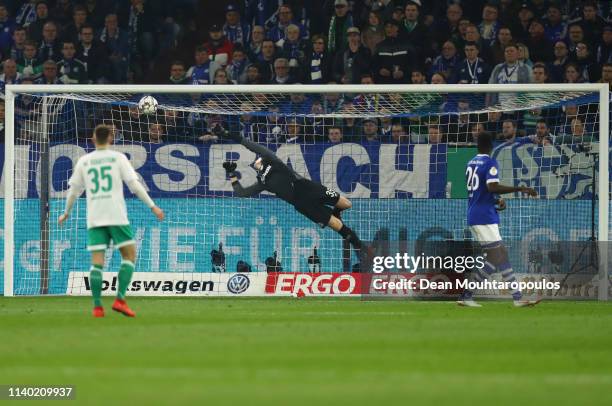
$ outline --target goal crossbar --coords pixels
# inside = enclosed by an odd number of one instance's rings
[[[6,85],[7,92],[22,93],[162,93],[182,93],[186,94],[211,93],[246,93],[250,94],[263,93],[279,94],[284,93],[307,93],[311,94],[340,93],[480,93],[499,92],[503,93],[528,92],[608,92],[608,84],[585,83],[583,84],[463,84],[459,85],[449,84],[433,85],[429,84],[423,85],[304,85],[300,84],[284,85],[141,85],[122,85],[118,87],[106,85]]]

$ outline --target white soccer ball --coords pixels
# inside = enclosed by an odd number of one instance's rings
[[[157,112],[158,104],[157,100],[152,96],[148,95],[150,96],[145,96],[141,98],[138,104],[139,112],[140,110],[141,114],[147,115],[151,115],[156,113]]]

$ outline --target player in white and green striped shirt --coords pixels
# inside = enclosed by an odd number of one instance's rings
[[[70,187],[67,195],[65,211],[58,219],[60,225],[67,219],[74,203],[84,190],[86,191],[87,207],[88,251],[91,251],[92,263],[90,270],[90,283],[94,304],[93,317],[104,317],[104,311],[101,300],[102,280],[102,271],[104,264],[104,255],[112,240],[114,247],[120,250],[122,260],[118,275],[119,284],[117,297],[111,309],[130,317],[136,316],[125,301],[125,295],[133,274],[136,251],[132,230],[128,220],[125,200],[123,192],[123,182],[148,206],[159,220],[163,220],[165,214],[155,204],[139,181],[136,173],[126,156],[122,153],[110,149],[113,140],[114,128],[104,125],[98,125],[93,132],[96,150],[81,157],[76,164],[69,182]]]

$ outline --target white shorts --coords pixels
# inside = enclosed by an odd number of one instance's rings
[[[489,245],[493,243],[497,243],[501,241],[501,236],[499,230],[498,224],[490,224],[486,225],[476,225],[470,226],[470,230],[475,240],[479,242],[482,245]]]

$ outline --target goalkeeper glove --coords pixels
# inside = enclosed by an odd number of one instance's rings
[[[236,172],[237,164],[236,162],[232,161],[225,161],[223,164],[223,168],[225,169],[226,173],[230,178],[237,177],[238,173]]]

